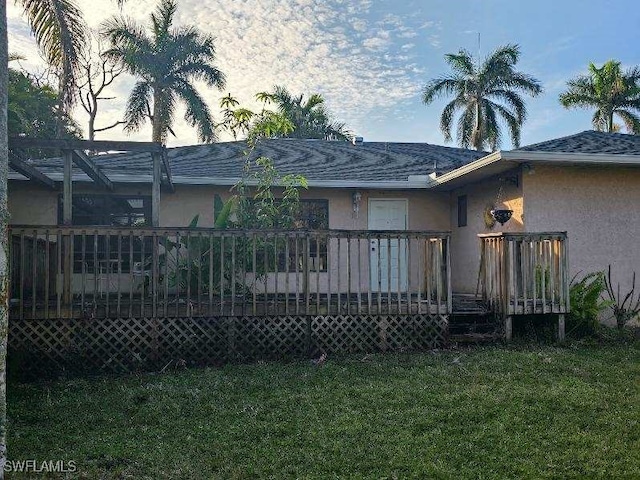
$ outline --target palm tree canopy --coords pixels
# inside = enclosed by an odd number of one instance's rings
[[[600,67],[590,63],[588,75],[581,75],[567,82],[568,90],[560,95],[559,99],[561,104],[566,108],[594,108],[595,112],[592,118],[592,123],[595,130],[612,132],[617,130],[618,126],[614,124],[614,115],[621,119],[630,133],[640,134],[640,68],[634,66],[623,73],[620,62],[610,60]]]
[[[441,115],[440,126],[446,141],[452,141],[452,128],[456,113],[461,112],[457,122],[457,142],[463,148],[473,147],[479,150],[487,148],[494,150],[500,145],[502,137],[500,119],[506,123],[513,145],[519,147],[521,128],[527,117],[527,109],[521,93],[537,97],[543,90],[538,79],[514,69],[520,55],[519,45],[507,45],[499,48],[486,58],[482,64],[477,63],[468,51],[462,50],[455,54],[444,55],[453,73],[432,80],[423,88],[423,102],[428,105],[441,96],[454,97],[445,107]]]
[[[305,100],[304,95],[294,95],[282,86],[275,86],[272,92],[261,92],[256,95],[256,99],[266,104],[273,103],[281,114],[289,119],[294,129],[285,136],[292,138],[320,139],[335,140],[347,140],[351,138],[352,134],[346,127],[345,123],[333,121],[325,105],[325,99],[319,94],[312,94]]]
[[[199,141],[207,142],[216,141],[215,127],[209,107],[194,86],[194,81],[204,81],[207,85],[221,89],[225,86],[225,75],[213,65],[215,58],[214,37],[202,34],[194,27],[173,28],[172,24],[177,7],[175,0],[163,0],[151,16],[148,31],[141,26],[123,17],[116,17],[104,24],[104,35],[111,41],[111,48],[105,53],[108,57],[123,65],[128,72],[139,78],[128,99],[125,116],[126,130],[137,131],[150,117],[153,127],[153,140],[164,143],[173,123],[176,105],[181,100],[186,106],[185,121],[197,129]]]
[[[68,108],[73,104],[76,78],[79,65],[79,55],[87,39],[86,27],[81,13],[74,0],[16,0],[17,4],[21,5],[39,47],[44,54],[48,63],[59,71],[60,79],[60,92],[63,105]]]

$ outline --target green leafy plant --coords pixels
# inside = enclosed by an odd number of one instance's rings
[[[640,294],[636,295],[635,287],[636,283],[636,276],[635,272],[633,273],[631,290],[626,295],[622,296],[620,290],[620,284],[617,285],[617,292],[614,292],[611,276],[611,265],[609,265],[607,275],[604,280],[606,290],[618,329],[622,330],[628,322],[640,314]]]
[[[611,302],[603,300],[602,296],[605,290],[605,277],[604,272],[593,272],[588,274],[581,279],[577,280],[578,273],[572,280],[570,286],[570,304],[571,310],[567,318],[567,327],[568,334],[583,335],[590,335],[595,333],[599,328],[599,322],[598,317],[600,313],[611,305]]]

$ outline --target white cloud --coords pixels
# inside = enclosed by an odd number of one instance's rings
[[[389,49],[407,51],[412,44],[394,45],[393,37],[412,38],[416,32],[403,24],[403,19],[396,15],[388,15],[372,30],[364,18],[373,3],[369,0],[271,0],[267,1],[245,0],[181,0],[176,19],[178,25],[195,25],[201,30],[216,36],[217,66],[228,76],[225,92],[201,89],[213,111],[217,114],[219,98],[229,92],[240,99],[242,104],[255,108],[253,94],[279,84],[285,85],[293,92],[317,92],[324,95],[331,111],[358,133],[365,133],[371,112],[378,114],[419,93],[420,80],[415,77],[415,68],[404,67],[400,60],[409,58],[395,54],[387,58],[380,53]],[[28,57],[27,68],[33,68],[44,65],[36,53],[35,45],[19,9],[9,2],[8,11],[10,50]],[[123,77],[110,93],[118,98],[105,104],[98,118],[102,125],[120,119],[132,82],[131,77]],[[90,26],[97,29],[103,21],[119,12],[113,1],[77,0]],[[139,22],[145,22],[158,2],[154,0],[140,0],[125,3],[123,13]],[[196,143],[196,134],[182,119],[182,111],[174,128],[178,138],[168,140],[173,145]],[[146,141],[150,136],[150,127],[130,137]],[[123,132],[113,130],[107,135],[113,138],[124,138]],[[421,28],[429,28],[434,22],[425,22]],[[431,44],[439,43],[437,38],[429,38]],[[83,125],[85,121],[78,111],[78,118]]]

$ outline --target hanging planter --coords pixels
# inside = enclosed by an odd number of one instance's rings
[[[499,223],[502,225],[509,221],[513,213],[513,210],[503,209],[492,209],[491,212],[492,217]]]
[[[495,208],[492,204],[487,204],[484,209],[483,212],[483,218],[485,226],[487,229],[491,229],[495,226],[496,222],[495,218],[494,218],[492,213]]]

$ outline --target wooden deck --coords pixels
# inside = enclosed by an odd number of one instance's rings
[[[87,295],[83,303],[77,299],[64,305],[58,305],[55,297],[46,302],[33,304],[28,300],[22,303],[15,299],[10,302],[10,316],[15,319],[39,319],[70,318],[81,319],[142,317],[147,318],[205,317],[303,315],[431,315],[448,315],[450,311],[447,302],[438,302],[425,299],[417,300],[417,294],[411,297],[373,293],[359,296],[346,294],[332,294],[330,299],[326,294],[316,295],[310,294],[308,298],[280,295],[257,295],[254,304],[251,298],[225,296],[222,301],[218,296],[210,302],[207,296],[188,299],[172,299],[167,302],[158,302],[154,305],[152,299],[136,297],[132,299],[126,297],[119,299],[112,297],[108,303],[103,295],[94,299]]]

